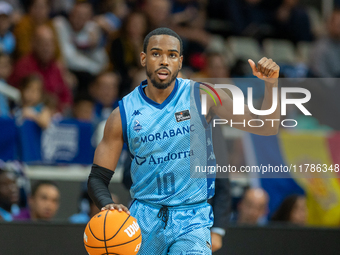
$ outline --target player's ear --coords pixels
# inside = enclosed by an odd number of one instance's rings
[[[146,53],[142,52],[141,51],[140,56],[141,65],[144,67],[146,66]]]
[[[183,61],[183,55],[181,55],[179,61],[179,70],[181,70]]]

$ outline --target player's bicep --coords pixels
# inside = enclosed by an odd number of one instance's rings
[[[227,90],[220,89],[216,89],[216,91],[219,96],[221,100],[221,104],[218,100],[219,100],[216,95],[216,99],[215,97],[216,104],[212,98],[209,103],[209,101],[208,100],[208,105],[210,105],[209,111],[210,115],[219,117],[219,118],[228,120],[229,122],[232,118],[232,120],[237,122],[254,118],[251,113],[247,105],[245,104],[241,106],[244,107],[244,114],[242,115],[234,115],[233,112],[233,108],[234,106],[231,92]]]
[[[213,116],[217,116],[220,118],[226,119],[228,120],[232,118],[232,109],[233,105],[232,99],[228,93],[225,90],[221,89],[215,89],[217,93],[217,96],[215,93],[211,93],[212,96],[207,97],[207,102],[209,115]]]
[[[119,108],[116,108],[111,114],[107,121],[105,126],[103,138],[99,144],[95,152],[94,161],[93,163],[106,168],[114,171],[118,162],[121,152],[123,145],[123,135],[121,118]]]
[[[218,115],[219,112],[226,112],[219,109],[222,105],[227,108],[229,108],[231,104],[232,101],[230,97],[226,92],[221,89],[210,89],[214,87],[214,84],[206,83],[207,82],[200,84],[200,90],[201,104],[202,110],[204,110],[207,114],[205,117],[208,123],[209,123],[214,116]],[[203,98],[202,95],[205,95],[205,99],[203,102]],[[205,100],[206,104],[202,104]],[[205,109],[202,108],[205,107]]]

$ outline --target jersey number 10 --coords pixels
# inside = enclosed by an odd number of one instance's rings
[[[159,175],[158,173],[157,177],[158,195],[163,195],[161,194],[169,195],[174,193],[175,191],[175,180],[174,173],[166,173],[168,174],[164,174],[162,178],[160,173]],[[162,186],[163,184],[163,188],[162,190]]]

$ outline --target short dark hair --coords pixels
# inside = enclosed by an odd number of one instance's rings
[[[117,78],[118,86],[121,81],[121,75],[116,71],[115,71],[106,70],[102,72],[97,75],[95,79],[95,82],[97,82],[102,76],[111,75],[115,76]]]
[[[273,215],[271,219],[273,221],[288,222],[290,218],[291,213],[293,209],[293,208],[297,202],[297,201],[300,197],[304,197],[302,195],[294,194],[285,198],[277,210]]]
[[[87,93],[80,93],[76,95],[73,100],[73,104],[74,106],[84,101],[85,101],[89,102],[94,103],[94,99]]]
[[[178,39],[180,43],[180,55],[183,55],[183,45],[182,40],[178,34],[172,30],[168,28],[164,27],[160,27],[162,28],[158,28],[152,31],[148,34],[147,35],[144,40],[143,49],[144,53],[146,53],[149,42],[149,40],[152,36],[161,35],[169,35],[174,37]]]
[[[3,166],[1,167],[0,168],[0,176],[4,174],[12,174],[16,179],[17,177],[17,176],[15,172],[8,169],[4,166]]]
[[[57,188],[59,191],[59,188],[57,184],[53,181],[46,180],[43,180],[36,182],[33,186],[31,190],[31,196],[34,197],[36,193],[40,186],[45,185],[53,186]]]
[[[37,81],[41,83],[42,85],[41,89],[43,90],[43,86],[44,82],[41,76],[37,73],[31,73],[24,77],[20,80],[20,84],[19,88],[22,92],[23,91],[27,88],[30,83]]]

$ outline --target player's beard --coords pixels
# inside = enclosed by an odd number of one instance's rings
[[[151,81],[152,85],[158,89],[165,89],[171,85],[171,84],[176,78],[178,76],[179,70],[172,74],[172,73],[169,69],[162,67],[164,68],[160,68],[154,72],[153,72],[149,70],[148,69],[146,65],[146,71],[147,75]],[[162,70],[160,69],[164,69],[168,70],[170,77],[170,78],[169,82],[163,83],[165,82],[157,82],[155,79],[155,75],[157,71]]]

